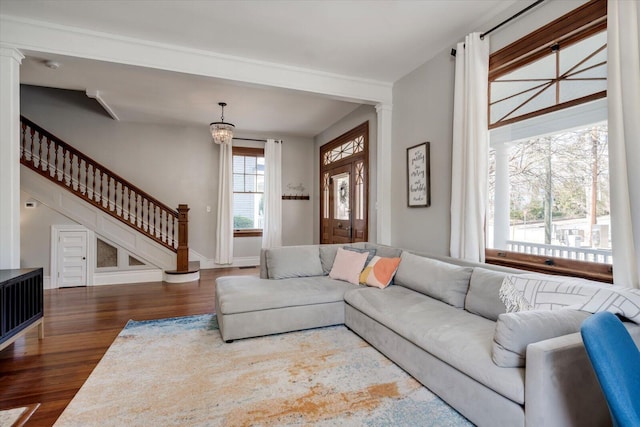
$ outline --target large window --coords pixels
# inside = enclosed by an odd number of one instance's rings
[[[233,190],[234,236],[260,236],[262,232],[264,217],[264,150],[256,148],[233,147]]]
[[[490,154],[489,207],[487,218],[487,262],[546,272],[568,274],[610,281],[612,260],[609,215],[609,177],[606,93],[606,1],[594,0],[493,54],[490,61],[489,86],[489,114],[491,150]]]

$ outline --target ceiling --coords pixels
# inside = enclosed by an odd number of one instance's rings
[[[455,0],[397,1],[341,0],[337,1],[251,0],[158,0],[154,1],[134,0],[0,0],[0,14],[194,49],[341,75],[353,78],[393,83],[460,39],[467,33],[514,4],[517,0]],[[355,109],[358,104],[302,92],[234,83],[212,78],[28,51],[21,70],[21,83],[68,89],[96,91],[122,121],[205,124],[219,119],[218,101],[228,102],[225,119],[234,123],[239,131],[288,134],[313,137]],[[58,61],[62,65],[56,70],[43,66],[46,59]]]

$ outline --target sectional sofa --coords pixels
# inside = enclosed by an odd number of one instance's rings
[[[508,313],[498,294],[504,277],[523,271],[410,252],[396,248],[367,243],[349,245],[385,257],[401,259],[393,284],[383,289],[352,284],[329,278],[339,245],[317,245],[286,247],[262,251],[260,277],[234,276],[217,278],[216,310],[222,338],[226,341],[325,326],[344,324],[435,393],[475,424],[481,426],[597,426],[610,425],[608,409],[590,365],[579,332],[580,323],[590,314],[578,310],[530,311]],[[640,342],[640,325],[627,324],[636,342]]]

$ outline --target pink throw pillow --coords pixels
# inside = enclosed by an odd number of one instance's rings
[[[333,279],[346,281],[355,285],[359,285],[359,277],[365,265],[368,253],[359,253],[338,248],[331,272],[329,273],[329,277]]]

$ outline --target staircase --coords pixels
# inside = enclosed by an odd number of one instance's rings
[[[157,256],[152,261],[158,266],[167,270],[165,276],[169,282],[186,281],[180,278],[181,273],[193,281],[198,269],[188,263],[188,206],[182,204],[176,209],[171,208],[96,161],[87,156],[23,116],[21,116],[21,133],[20,156],[21,164],[57,186],[64,189],[96,208],[108,217],[101,222],[106,230],[114,223],[123,224],[144,236],[143,243],[151,243],[162,247],[154,252]],[[135,251],[137,243],[130,243],[139,238],[119,238],[127,249]],[[45,199],[55,190],[50,187],[40,195]],[[54,205],[57,205],[56,199],[49,197]],[[73,218],[83,224],[83,218]],[[58,206],[50,206],[59,211]],[[170,267],[167,262],[174,262]]]

